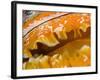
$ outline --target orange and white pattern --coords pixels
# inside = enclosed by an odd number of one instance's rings
[[[58,12],[39,12],[35,12],[34,15],[33,15],[25,21],[23,23],[23,64],[23,69],[28,69],[47,68],[62,68],[71,67],[90,66],[91,64],[91,46],[90,41],[91,43],[90,35],[90,31],[91,27],[90,18],[91,15],[88,13],[76,13],[70,12],[72,13]],[[24,60],[24,59],[28,59],[26,60]]]

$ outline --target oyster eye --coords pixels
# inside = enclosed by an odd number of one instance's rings
[[[36,17],[34,16],[38,15],[39,12],[35,12],[31,10],[23,10],[23,22],[25,22],[33,17]]]
[[[33,11],[27,10],[26,11],[25,9],[24,14],[28,15],[31,15]]]

